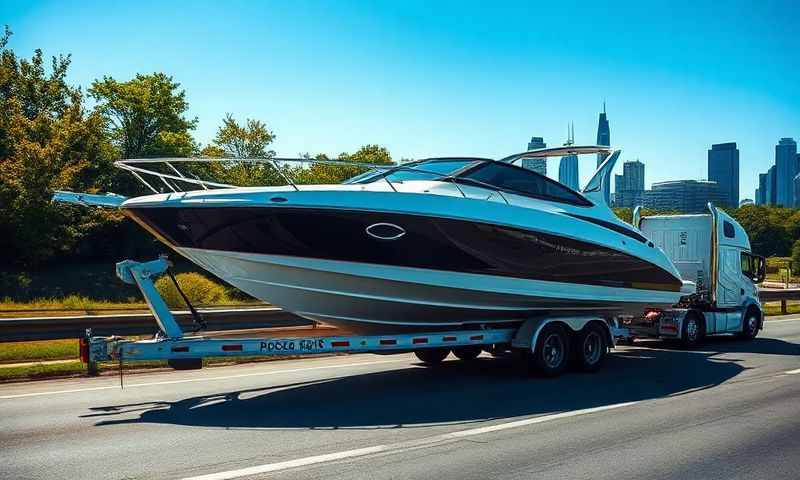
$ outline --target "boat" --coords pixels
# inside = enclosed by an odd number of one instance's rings
[[[297,185],[287,178],[284,186],[240,187],[206,181],[183,173],[175,165],[197,159],[145,159],[116,161],[155,193],[132,198],[57,192],[54,200],[117,208],[182,256],[249,295],[306,318],[360,332],[477,328],[515,324],[537,315],[602,312],[609,316],[640,313],[644,309],[675,305],[685,290],[679,273],[664,253],[632,226],[618,219],[603,199],[603,189],[621,152],[604,146],[567,146],[527,151],[498,160],[466,157],[431,158],[390,166],[362,165],[370,170],[338,185]],[[519,166],[522,159],[599,154],[608,156],[581,193],[544,176]],[[147,176],[157,178],[166,186],[163,194],[146,180]],[[281,159],[256,159],[271,162],[280,172]],[[179,184],[191,184],[191,189],[180,189]]]

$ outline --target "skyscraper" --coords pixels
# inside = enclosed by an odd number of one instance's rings
[[[603,111],[599,116],[597,136],[597,145],[610,146],[610,130],[609,123],[607,118],[605,101],[603,103]],[[606,203],[610,204],[610,185],[603,185],[603,193]],[[608,155],[605,154],[597,154],[597,168],[601,165]]]
[[[721,206],[735,208],[739,205],[739,151],[735,142],[714,144],[708,152],[708,179],[717,182],[720,192],[728,196]]]
[[[798,172],[797,167],[797,143],[791,138],[782,138],[775,147],[776,187],[776,204],[786,207],[792,207],[795,205],[794,192],[794,179]]]
[[[558,176],[559,182],[576,191],[579,189],[579,165],[577,155],[570,155],[561,157],[559,165],[559,174]],[[574,126],[568,129],[568,138],[564,145],[566,146],[574,144]]]
[[[716,205],[726,198],[726,193],[720,192],[716,182],[703,180],[676,180],[653,183],[652,190],[646,192],[644,198],[644,206],[652,209],[661,211],[676,210],[682,213],[703,213],[707,211],[706,203],[711,202]]]
[[[644,177],[645,167],[643,163],[638,160],[634,161],[628,161],[623,164],[623,175],[615,182],[615,206],[622,207],[632,208],[643,204],[644,194]]]
[[[769,205],[776,205],[776,166],[772,165],[768,170],[766,178],[766,184],[764,198],[764,204]]]
[[[763,173],[759,175],[759,185],[757,189],[756,200],[756,205],[764,205],[768,203],[765,198],[766,193],[767,189],[767,173]]]
[[[522,160],[521,165],[524,168],[534,171],[543,175],[546,175],[546,158],[529,158]],[[527,151],[544,148],[547,146],[542,137],[531,137],[531,141],[527,144]]]

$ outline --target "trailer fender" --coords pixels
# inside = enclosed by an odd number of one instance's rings
[[[565,326],[573,333],[581,331],[589,322],[597,322],[603,325],[607,342],[610,347],[614,347],[614,339],[609,325],[602,317],[594,316],[554,316],[552,317],[542,317],[529,319],[523,323],[516,333],[512,341],[512,347],[518,349],[533,351],[540,333],[545,326],[552,323],[557,323]]]

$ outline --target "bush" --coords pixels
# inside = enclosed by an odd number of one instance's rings
[[[794,272],[800,272],[800,239],[794,242],[791,252],[791,256],[792,268]]]
[[[194,306],[225,304],[231,301],[224,286],[198,273],[179,273],[176,278],[181,288],[190,301]],[[170,308],[183,308],[187,306],[175,287],[173,282],[168,276],[164,275],[159,278],[155,284],[157,290]]]

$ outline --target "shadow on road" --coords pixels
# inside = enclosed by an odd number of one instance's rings
[[[791,355],[800,354],[800,346],[776,339],[760,338],[751,342],[723,339],[712,340],[698,352],[632,347],[619,350],[610,356],[601,372],[594,374],[568,374],[553,380],[524,376],[509,359],[482,358],[471,364],[451,360],[435,368],[415,366],[374,373],[354,375],[193,397],[175,402],[154,402],[92,408],[86,416],[98,418],[98,426],[137,423],[149,423],[228,428],[297,428],[320,429],[355,428],[407,428],[434,423],[469,423],[493,419],[544,414],[661,397],[686,391],[713,387],[739,374],[745,368],[736,360],[717,358],[722,353],[761,353]],[[140,412],[137,418],[128,418],[132,412]]]

